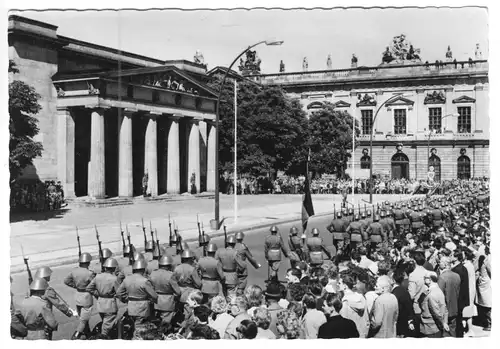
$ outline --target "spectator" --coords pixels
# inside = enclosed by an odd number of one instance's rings
[[[222,337],[223,339],[225,331],[229,324],[234,318],[233,316],[227,313],[228,307],[226,300],[223,296],[215,296],[212,300],[211,304],[212,316],[209,320],[209,326],[215,329],[219,334],[221,339]]]
[[[257,332],[256,339],[276,339],[276,336],[269,328],[271,321],[271,317],[267,309],[263,308],[256,308],[252,317],[252,320],[256,323],[258,331]]]
[[[398,267],[394,273],[393,278],[395,285],[391,292],[396,296],[398,303],[398,318],[396,328],[396,332],[398,337],[409,337],[411,333],[415,330],[414,323],[414,315],[413,302],[407,289],[401,286],[405,278],[404,267]]]
[[[256,338],[258,332],[257,325],[253,321],[246,319],[240,323],[236,330],[238,334],[238,339],[252,339]]]
[[[440,274],[438,280],[438,285],[445,295],[446,305],[448,312],[448,324],[449,330],[444,332],[444,337],[456,337],[456,324],[458,313],[458,306],[460,286],[460,276],[452,271],[451,270],[451,262],[450,257],[443,256],[440,261]]]
[[[190,335],[188,335],[187,339],[194,337],[196,338],[203,337],[203,339],[219,339],[221,338],[218,331],[208,325],[208,321],[211,311],[207,306],[201,305],[203,306],[197,306],[194,310],[193,315],[194,313],[195,322],[194,326],[192,326]]]
[[[325,314],[327,317],[327,322],[321,325],[318,332],[318,338],[321,339],[346,338],[359,338],[359,334],[355,323],[351,320],[342,317],[340,314],[343,304],[342,299],[343,295],[341,291],[339,294],[328,294],[325,299],[323,307]]]
[[[326,322],[326,318],[323,312],[317,310],[317,302],[316,297],[312,294],[306,294],[303,299],[303,303],[305,308],[305,313],[302,319],[302,325],[306,339],[314,339],[318,338],[318,331],[321,325],[322,325]]]
[[[449,331],[448,322],[448,312],[446,306],[445,296],[437,284],[438,278],[436,272],[427,272],[424,278],[426,286],[429,290],[422,294],[421,306],[422,310],[421,315],[420,331],[423,336],[430,338],[439,338],[443,337],[443,331]]]
[[[396,297],[391,293],[392,285],[389,277],[385,275],[378,277],[376,288],[377,292],[379,295],[375,300],[371,314],[369,337],[382,338],[396,338],[396,327],[398,316],[398,302]]]
[[[234,318],[228,325],[225,331],[224,339],[238,339],[238,334],[237,329],[243,320],[251,320],[251,319],[247,312],[248,308],[248,304],[246,298],[243,296],[238,296],[231,299],[230,310],[231,314]]]
[[[368,334],[369,320],[368,314],[366,306],[366,301],[363,295],[353,291],[354,283],[355,281],[352,275],[343,275],[339,285],[341,291],[343,291],[344,295],[342,299],[343,305],[341,310],[341,314],[344,318],[352,320],[356,325],[356,327],[361,338],[366,338],[367,334]]]

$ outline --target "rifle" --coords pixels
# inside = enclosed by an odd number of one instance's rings
[[[104,272],[104,260],[102,248],[102,243],[100,240],[99,234],[97,228],[95,224],[95,226],[96,236],[98,244],[99,252],[99,258],[101,265],[101,272]]]
[[[201,222],[202,232],[202,240],[205,241],[205,234],[203,224],[203,222]],[[206,253],[207,246],[204,246],[203,251],[203,256],[206,257],[207,255],[207,251]]]
[[[199,219],[198,213],[197,215],[197,224],[199,236],[199,246],[201,246],[202,242],[202,235]]]
[[[224,240],[225,248],[229,247],[228,246],[227,239],[227,228],[225,224],[224,226]]]
[[[155,228],[156,238],[156,243],[158,250],[158,255],[160,259],[161,257],[161,253],[159,240],[157,231]]]
[[[82,253],[81,251],[81,247],[79,234],[78,231],[78,227],[76,227],[77,242],[78,244],[78,256],[80,257]]]
[[[153,232],[153,230],[151,220],[150,222],[150,233],[152,238],[152,242],[153,252],[155,248],[154,230]]]
[[[25,256],[24,251],[22,244],[20,245],[24,262],[26,266],[28,275],[28,281],[30,286],[33,281],[33,277],[29,266],[28,260],[29,258]]]
[[[120,230],[122,241],[122,251],[124,251],[126,247],[126,243],[124,237],[124,230],[123,232],[121,221],[120,222]]]
[[[172,224],[170,218],[170,213],[168,218],[169,222],[169,247],[172,247]]]
[[[128,225],[126,225],[127,238],[130,252],[129,253],[129,264],[132,265],[133,265],[134,261],[134,255],[133,246],[131,243],[131,237],[128,229]]]
[[[146,230],[144,225],[143,218],[141,218],[142,226],[143,233],[144,237],[144,247],[146,250],[147,241]]]

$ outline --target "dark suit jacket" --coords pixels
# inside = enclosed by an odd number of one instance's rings
[[[339,315],[331,317],[327,318],[327,322],[320,326],[318,333],[318,339],[346,338],[359,338],[359,334],[355,324],[352,320],[343,317]]]
[[[451,270],[456,273],[460,276],[460,288],[458,300],[458,306],[459,312],[462,312],[464,308],[470,305],[469,292],[469,282],[468,273],[467,269],[463,266],[464,265],[460,263]]]
[[[409,334],[408,321],[413,319],[414,317],[413,302],[407,289],[401,286],[396,286],[391,292],[396,296],[398,303],[399,310],[397,322],[397,335],[401,335],[408,336]]]

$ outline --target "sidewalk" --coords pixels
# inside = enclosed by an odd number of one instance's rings
[[[76,237],[76,226],[78,226],[82,252],[88,252],[96,257],[98,250],[94,223],[98,229],[103,248],[108,248],[115,253],[121,254],[122,244],[119,225],[121,221],[124,232],[128,228],[132,243],[139,248],[144,246],[141,218],[143,218],[148,240],[151,240],[150,223],[158,232],[160,243],[167,243],[169,238],[168,215],[177,226],[184,240],[192,241],[198,238],[197,215],[203,224],[205,233],[212,237],[223,234],[223,230],[211,231],[209,223],[214,214],[214,201],[206,199],[198,199],[175,202],[154,203],[126,206],[98,208],[82,208],[74,209],[46,220],[40,221],[33,220],[11,223],[11,272],[18,272],[25,269],[21,249],[21,243],[25,253],[29,258],[30,266],[33,270],[42,265],[54,266],[73,262],[77,259],[78,251]],[[220,215],[227,227],[228,233],[239,230],[252,230],[276,224],[280,224],[301,219],[302,195],[263,195],[238,197],[238,218],[234,217],[233,196],[221,195],[220,206]],[[315,215],[319,216],[333,213],[333,204],[340,208],[340,195],[329,195],[319,194],[313,196]],[[387,200],[394,201],[405,197],[392,195],[374,195],[374,203]],[[354,202],[357,209],[358,202],[363,209],[369,195],[356,195]]]

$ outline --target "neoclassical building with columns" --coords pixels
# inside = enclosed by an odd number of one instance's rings
[[[9,74],[9,80],[20,80],[34,87],[41,97],[39,103],[43,108],[37,115],[40,131],[35,140],[40,141],[44,148],[42,156],[24,171],[21,181],[46,180],[61,181],[66,197],[88,197],[94,199],[114,197],[131,197],[141,195],[145,184],[151,196],[191,192],[194,186],[197,193],[215,191],[215,115],[217,94],[207,86],[206,66],[187,61],[163,61],[97,45],[58,35],[56,26],[18,16],[10,16],[8,29],[9,58],[15,62],[20,73]]]

